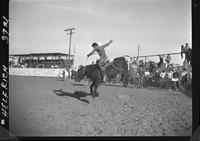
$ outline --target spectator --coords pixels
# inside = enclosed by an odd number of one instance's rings
[[[171,78],[172,82],[172,85],[175,91],[176,91],[180,90],[178,88],[178,73],[176,68],[175,67],[172,75],[172,80]]]
[[[168,54],[165,60],[167,64],[168,67],[171,60],[171,56]]]
[[[165,77],[166,73],[164,69],[160,74],[160,80],[161,78],[160,84],[161,88],[164,88],[165,86]]]
[[[158,64],[157,63],[159,69],[163,63],[164,55],[159,55],[159,60],[160,60]]]
[[[185,44],[185,48],[186,50],[190,49],[190,47],[188,43]]]
[[[172,84],[172,80],[171,82],[173,72],[171,68],[167,71],[167,89],[170,90],[171,90]]]

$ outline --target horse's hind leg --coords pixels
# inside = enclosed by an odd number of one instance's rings
[[[97,81],[94,83],[94,93],[97,98],[99,95],[97,91],[97,89],[100,83],[101,82]]]
[[[95,81],[91,83],[93,84],[90,85],[90,92],[92,96],[93,100],[95,96],[95,94],[97,92],[93,92],[93,89],[95,85]]]

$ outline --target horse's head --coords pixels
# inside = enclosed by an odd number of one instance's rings
[[[100,60],[98,58],[96,61],[96,64],[98,64]]]
[[[85,67],[81,65],[82,66],[79,66],[77,74],[78,73],[77,77],[78,75],[78,79],[82,80],[84,78],[85,72]]]

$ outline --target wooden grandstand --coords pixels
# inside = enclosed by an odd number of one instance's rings
[[[62,68],[69,67],[73,66],[74,62],[74,55],[70,55],[70,57],[69,56],[68,54],[60,53],[33,53],[29,54],[10,54],[9,57],[9,67],[17,67],[34,68]],[[69,57],[70,58],[70,62],[69,59]]]

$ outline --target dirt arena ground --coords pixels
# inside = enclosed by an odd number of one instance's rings
[[[106,85],[100,85],[98,91],[100,96],[94,100],[89,93],[89,87],[87,82],[83,81],[79,83],[70,80],[69,83],[53,78],[19,76],[18,76],[9,76],[9,100],[10,132],[17,136],[191,136],[192,128],[192,98],[179,92],[168,91],[159,89],[137,89],[130,87],[126,88]]]

